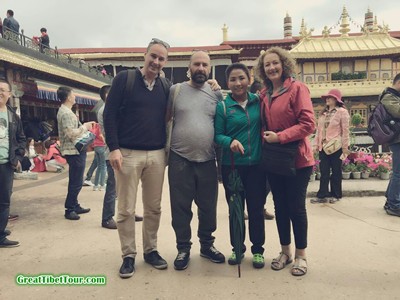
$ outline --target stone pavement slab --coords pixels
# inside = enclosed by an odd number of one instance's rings
[[[199,244],[196,236],[197,218],[195,213],[192,224],[193,242],[189,267],[184,271],[175,271],[172,264],[176,254],[174,233],[172,229],[167,180],[164,185],[162,205],[163,212],[158,237],[160,254],[170,263],[167,270],[157,270],[144,263],[141,236],[142,223],[137,223],[136,230],[138,254],[136,260],[136,273],[132,278],[123,280],[117,276],[121,261],[120,245],[117,231],[101,228],[101,211],[104,192],[94,191],[89,187],[83,187],[80,197],[81,204],[92,209],[91,213],[83,215],[79,221],[70,221],[63,218],[63,206],[67,185],[66,173],[58,174],[40,174],[36,187],[29,182],[16,181],[16,191],[13,195],[11,212],[20,214],[20,219],[9,223],[12,233],[10,237],[19,240],[21,244],[19,248],[0,249],[0,299],[196,299],[392,299],[398,299],[400,294],[398,259],[398,250],[400,246],[400,218],[387,215],[382,208],[384,197],[347,197],[335,204],[308,204],[309,224],[309,240],[308,255],[309,273],[304,277],[292,277],[289,267],[279,272],[269,269],[270,261],[279,254],[279,242],[275,221],[266,221],[265,268],[256,271],[251,264],[251,255],[248,251],[242,265],[242,278],[237,278],[237,269],[227,264],[214,264],[199,256]],[[42,274],[103,275],[107,276],[107,286],[17,286],[14,279],[17,274]],[[230,254],[228,219],[228,210],[222,186],[220,185],[218,207],[218,228],[216,232],[216,247],[226,255]],[[387,181],[372,180],[344,182],[345,188],[354,190],[368,188],[384,192]],[[268,211],[273,211],[272,200],[269,196],[267,203]],[[310,183],[310,191],[316,191],[319,182]],[[141,215],[143,205],[138,200],[137,211]],[[246,244],[250,250],[250,243],[247,236]]]

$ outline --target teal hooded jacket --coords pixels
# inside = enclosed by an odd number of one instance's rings
[[[224,101],[218,103],[216,110],[214,126],[215,126],[215,134],[214,138],[215,142],[223,148],[222,165],[231,165],[231,155],[230,144],[235,139],[239,141],[244,147],[244,155],[238,153],[234,153],[234,161],[235,165],[254,165],[259,163],[261,159],[261,149],[262,139],[261,124],[260,105],[259,96],[248,92],[248,102],[245,109],[232,98],[232,94],[230,92]]]

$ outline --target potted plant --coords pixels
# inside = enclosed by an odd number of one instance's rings
[[[354,170],[355,166],[347,157],[342,163],[342,178],[345,179],[350,179],[351,172]]]
[[[354,166],[352,172],[352,178],[355,179],[359,179],[361,178],[361,174],[362,166],[361,164],[354,164]]]
[[[390,166],[386,163],[382,162],[378,165],[377,169],[377,173],[379,174],[380,179],[387,180],[390,178]]]
[[[369,178],[371,171],[371,164],[373,164],[373,157],[371,154],[363,153],[365,152],[360,152],[358,157],[354,159],[356,160],[355,161],[357,168],[361,173],[361,178],[367,179],[368,178]]]

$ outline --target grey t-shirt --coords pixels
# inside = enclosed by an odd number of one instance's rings
[[[9,160],[9,134],[8,123],[9,123],[8,119],[8,115],[7,111],[3,112],[0,112],[0,164],[4,164],[8,162]]]
[[[187,81],[179,85],[181,85],[178,95],[176,95],[174,107],[174,122],[171,140],[171,150],[190,161],[197,162],[203,162],[215,159],[214,140],[214,119],[217,103],[222,100],[223,96],[220,91],[212,91],[209,84],[205,83],[201,88],[192,87]],[[171,98],[174,97],[175,91],[177,85],[173,85],[170,91],[170,106],[171,104]]]

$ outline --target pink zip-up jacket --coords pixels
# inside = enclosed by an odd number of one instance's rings
[[[345,152],[349,147],[350,138],[349,133],[349,123],[350,117],[348,112],[346,108],[340,107],[336,107],[336,113],[332,117],[326,130],[326,135],[325,137],[327,142],[341,135],[342,144],[342,148]],[[326,115],[326,112],[319,117],[316,135],[314,141],[313,145],[314,149],[318,149],[318,151],[322,151],[323,143],[323,133]]]
[[[277,92],[270,96],[268,91],[265,87],[261,92],[262,106],[263,116],[265,119],[268,130],[276,132],[279,138],[281,144],[283,144],[299,140],[299,150],[296,157],[296,168],[298,169],[315,165],[311,144],[308,136],[313,133],[315,129],[315,120],[313,108],[308,87],[304,84],[292,78],[287,78],[284,82],[282,88]]]

